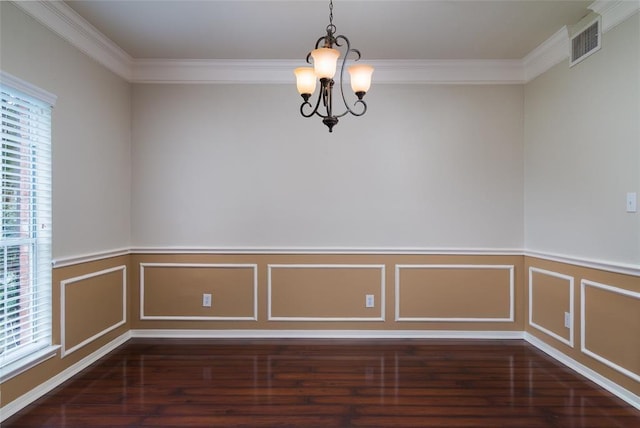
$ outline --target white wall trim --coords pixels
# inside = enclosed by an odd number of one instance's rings
[[[140,313],[140,320],[170,320],[193,321],[256,321],[258,318],[258,281],[257,264],[245,263],[149,263],[140,263],[140,305],[139,309]],[[237,317],[229,316],[181,316],[159,315],[145,315],[144,309],[145,303],[145,268],[154,268],[152,267],[175,268],[205,268],[212,269],[221,268],[244,269],[252,268],[253,272],[253,314],[250,316]]]
[[[524,72],[524,81],[529,82],[569,57],[570,49],[568,30],[566,26],[564,26],[548,39],[525,56],[522,61]]]
[[[1,369],[0,376],[0,384],[1,384],[31,369],[49,359],[55,357],[61,345],[52,345],[31,353],[27,358],[23,358],[6,365]]]
[[[130,254],[213,254],[236,255],[250,254],[261,255],[269,254],[278,255],[395,255],[472,255],[523,256],[523,248],[470,248],[402,247],[276,247],[173,247],[168,247],[134,247],[130,249]]]
[[[581,297],[580,301],[581,307],[581,317],[580,321],[581,337],[581,350],[584,354],[589,356],[600,362],[638,382],[640,382],[640,374],[634,372],[621,366],[601,355],[587,348],[586,343],[586,296],[585,292],[587,286],[601,289],[613,293],[640,300],[640,293],[625,289],[595,282],[584,279],[581,282]]]
[[[388,339],[519,339],[524,339],[524,333],[520,331],[473,331],[451,330],[285,330],[275,329],[265,330],[248,329],[197,330],[189,329],[185,330],[165,329],[136,329],[130,331],[133,338],[213,338],[236,339],[275,339],[286,338],[319,339],[323,338],[334,339],[365,339],[369,338]]]
[[[131,247],[59,258],[54,260],[53,267],[58,268],[84,263],[103,260],[109,258],[132,254],[136,255],[187,254],[234,255],[352,255],[451,255],[455,256],[472,255],[509,256],[525,256],[611,272],[640,277],[640,265],[579,257],[535,250],[528,250],[521,248],[462,248],[409,247],[243,247]]]
[[[640,265],[634,265],[609,261],[583,258],[579,257],[531,250],[524,251],[524,256],[531,257],[568,264],[594,269],[603,270],[608,272],[617,273],[634,276],[640,276]]]
[[[640,396],[639,396],[608,379],[595,371],[573,359],[544,342],[533,335],[525,332],[523,337],[526,341],[547,354],[556,360],[589,379],[608,391],[636,408],[640,410]]]
[[[153,59],[138,59],[133,61],[133,75],[131,81],[135,83],[195,83],[240,84],[244,83],[253,84],[295,84],[295,77],[292,70],[300,64],[292,60],[197,60]]]
[[[76,363],[11,402],[0,409],[0,422],[5,420],[55,388],[79,373],[83,370],[123,344],[131,338],[131,330],[130,330],[108,343],[96,351],[88,355]]]
[[[379,60],[370,62],[375,68],[374,84],[380,84],[516,84],[525,83],[525,73],[522,60]]]
[[[0,70],[0,82],[12,88],[20,91],[34,98],[42,103],[45,103],[52,107],[55,106],[57,99],[57,95],[49,92],[13,75],[4,71]]]
[[[289,321],[293,322],[304,321],[321,321],[340,322],[359,321],[357,322],[381,321],[385,320],[385,269],[385,264],[268,264],[267,267],[268,274],[267,279],[267,308],[269,321]],[[272,316],[272,271],[275,269],[380,269],[380,301],[376,304],[380,308],[380,312],[379,316],[365,317],[299,317],[277,316]]]
[[[395,264],[395,321],[400,322],[513,322],[515,319],[515,283],[514,270],[516,268],[512,265],[496,265],[450,264]],[[486,318],[472,317],[402,317],[400,313],[400,269],[504,269],[509,271],[509,317]]]
[[[588,8],[602,16],[602,29],[603,33],[608,31],[624,21],[640,10],[640,0],[618,0],[614,1],[610,0],[597,0]]]
[[[55,259],[52,262],[53,268],[58,268],[92,262],[120,256],[125,256],[131,254],[130,248],[119,248],[121,249],[116,249],[78,255]]]
[[[14,1],[13,3],[53,32],[124,79],[130,81],[132,76],[132,58],[121,48],[105,36],[62,1]]]
[[[90,343],[125,324],[127,320],[127,284],[126,265],[119,266],[67,279],[60,282],[60,291],[61,295],[60,306],[61,306],[60,313],[61,358],[65,358],[68,355],[80,349]],[[66,287],[71,284],[99,276],[119,271],[122,271],[122,319],[110,326],[70,348],[66,348],[66,323],[65,319],[66,311]]]
[[[185,60],[159,59],[147,60],[133,60],[133,75],[131,81],[135,83],[201,83],[234,84],[238,83],[251,84],[295,84],[295,77],[292,70],[303,64],[303,60]],[[369,62],[376,68],[375,84],[519,84],[525,82],[522,60],[378,60]]]
[[[63,2],[37,1],[15,1],[17,6],[58,35],[126,80],[137,83],[238,83],[255,84],[259,83],[294,84],[292,69],[301,64],[301,60],[189,60],[159,59],[150,60],[133,58],[89,23]],[[433,84],[523,84],[538,76],[569,56],[567,28],[563,28],[521,59],[511,60],[383,60],[371,62],[376,68],[375,84],[396,83]],[[640,8],[638,1],[608,1],[598,0],[589,7],[603,16],[604,32],[628,18]]]
[[[574,281],[574,277],[551,271],[534,267],[529,267],[529,271],[528,275],[529,311],[528,321],[529,325],[565,344],[573,348],[574,346],[574,328],[575,324],[574,309],[574,298],[575,292]],[[569,289],[569,312],[571,320],[569,330],[569,340],[544,327],[534,322],[533,319],[534,308],[533,301],[533,273],[538,273],[568,281]]]
[[[534,79],[569,57],[570,51],[569,31],[567,26],[564,26],[548,39],[529,53],[522,60],[522,67],[524,71],[523,79],[525,83]],[[597,0],[588,8],[603,16],[602,19],[603,32],[607,32],[640,10],[640,1],[636,0],[626,1]]]

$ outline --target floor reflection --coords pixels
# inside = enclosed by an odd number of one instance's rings
[[[165,340],[137,339],[130,342],[34,404],[3,423],[3,428],[28,427],[90,427],[287,426],[298,427],[311,426],[334,427],[357,426],[458,426],[481,427],[496,426],[523,427],[640,426],[640,412],[592,384],[522,341],[458,340],[185,340]]]

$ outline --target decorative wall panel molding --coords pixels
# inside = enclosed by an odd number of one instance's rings
[[[401,322],[513,322],[515,318],[515,282],[513,265],[487,265],[437,264],[411,265],[395,265],[395,320]],[[491,272],[500,271],[505,271],[506,284],[500,284],[501,292],[505,292],[504,296],[493,296],[485,291],[479,294],[478,287],[473,280],[460,278],[460,273],[465,271],[475,271],[474,276],[482,276],[481,271]],[[435,271],[442,272],[449,271],[449,275],[441,272],[440,277],[430,283],[426,278],[418,281],[412,286],[416,295],[404,302],[402,296],[408,292],[402,289],[409,286],[403,285],[402,278],[402,270],[407,271],[423,270],[430,275]],[[487,309],[472,306],[481,302],[489,302],[496,298],[502,298],[507,305],[499,309],[505,316],[481,316],[463,315],[464,312],[494,312],[495,308]],[[440,287],[439,294],[443,292],[448,293],[447,299],[441,299],[431,307],[430,298],[435,297],[435,293],[430,294],[429,287]],[[439,314],[409,315],[404,314],[409,310],[405,307],[410,303],[415,307],[412,312],[437,310]],[[466,298],[461,296],[466,293],[478,296],[482,295],[484,299]],[[426,302],[427,309],[419,307],[420,301]],[[495,284],[491,284],[491,291],[495,292]],[[463,284],[458,283],[461,279],[467,282]],[[418,295],[418,291],[423,292],[424,296]],[[442,315],[447,311],[451,315]],[[452,295],[457,294],[458,298]]]
[[[140,320],[209,321],[256,321],[258,316],[258,271],[257,264],[244,263],[140,263],[139,267],[140,275],[139,285],[140,289]],[[156,303],[162,307],[158,310],[170,311],[175,313],[156,313],[151,314],[147,306],[150,301],[148,288],[160,286],[147,284],[149,272],[154,269],[185,269],[199,278],[186,278],[189,274],[176,279],[174,283],[161,284],[162,288],[170,291],[163,301]],[[188,287],[195,287],[211,294],[213,302],[211,308],[202,308],[201,300],[193,300],[193,292]],[[241,279],[224,279],[219,276],[225,272],[234,271],[239,275],[241,270],[251,270],[250,274]],[[251,313],[234,315],[206,315],[204,311],[210,311],[216,313],[230,311],[244,312],[247,307]],[[180,287],[184,287],[190,301],[185,303],[179,299]],[[225,295],[226,299],[221,302],[213,288]],[[231,301],[241,307],[237,309],[229,307]],[[240,294],[244,291],[250,286],[250,292],[247,296]],[[251,282],[245,284],[238,282],[248,278]],[[181,312],[196,312],[200,314],[177,314]],[[210,277],[206,277],[204,270],[210,270]],[[153,293],[154,298],[164,293]]]
[[[268,321],[384,321],[385,295],[385,265],[369,264],[269,264],[267,284],[268,304]],[[371,294],[375,296],[373,308],[364,308],[366,294]],[[278,308],[279,298],[287,302],[287,308]],[[375,275],[366,275],[366,271],[373,271]],[[279,292],[278,288],[286,290]]]
[[[581,332],[581,351],[585,354],[640,383],[640,372],[630,369],[600,353],[592,348],[595,344],[590,345],[589,334],[592,329],[609,329],[605,333],[607,339],[620,338],[627,336],[629,340],[640,343],[640,338],[638,334],[640,327],[640,293],[609,285],[583,279],[581,283],[581,322],[580,326]],[[600,290],[630,299],[629,303],[633,306],[629,312],[630,317],[636,324],[626,324],[622,325],[614,320],[621,315],[622,308],[615,306],[609,308],[608,318],[612,320],[609,326],[590,326],[589,319],[597,314],[590,314],[588,306],[588,290],[590,289]],[[639,365],[640,347],[631,343],[631,351],[636,353],[630,357]],[[613,342],[600,345],[609,349],[619,344]],[[599,301],[600,318],[604,309],[601,301]],[[624,345],[630,342],[625,341]]]
[[[60,282],[60,305],[61,311],[60,322],[61,356],[63,358],[112,331],[126,323],[127,317],[127,270],[126,266],[123,265],[94,272],[88,274],[66,279]],[[92,301],[70,302],[68,294],[69,287],[88,287],[91,285],[83,284],[83,282],[103,276],[111,274],[117,272],[121,272],[121,283],[114,285],[120,288],[122,296],[120,308],[102,308],[105,309],[121,310],[121,317],[112,324],[103,326],[101,330],[79,342],[69,346],[67,338],[68,334],[67,329],[68,325],[67,320],[67,315],[72,313],[77,305],[84,305],[90,307],[94,307],[96,311],[106,302],[100,301]],[[87,322],[87,320],[74,320],[77,322]],[[76,305],[71,307],[72,303]]]
[[[534,267],[529,267],[529,279],[528,283],[529,301],[529,314],[528,321],[529,325],[571,347],[574,347],[574,327],[575,323],[574,316],[574,277],[551,271]],[[547,328],[540,323],[535,322],[537,305],[535,305],[534,290],[535,285],[534,278],[534,274],[538,274],[560,279],[567,282],[567,291],[569,303],[570,324],[569,331],[569,337],[568,339],[553,331],[551,327]]]

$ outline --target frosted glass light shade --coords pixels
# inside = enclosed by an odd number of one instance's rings
[[[311,53],[313,60],[315,73],[318,78],[327,78],[332,79],[336,72],[336,64],[340,53],[338,50],[331,48],[320,48],[318,49],[314,49]]]
[[[297,89],[300,94],[313,94],[315,90],[317,79],[313,67],[297,67],[294,71],[296,78]]]
[[[348,66],[348,71],[350,75],[351,86],[353,91],[356,93],[361,92],[367,92],[371,85],[371,79],[374,69],[372,66],[361,64],[356,65]]]

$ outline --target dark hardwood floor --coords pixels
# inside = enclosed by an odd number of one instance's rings
[[[603,427],[640,427],[640,412],[521,340],[184,340],[134,339],[4,422],[2,428],[30,427],[437,427]]]

